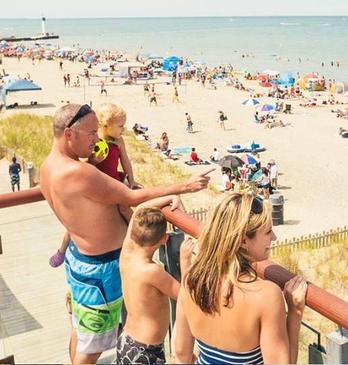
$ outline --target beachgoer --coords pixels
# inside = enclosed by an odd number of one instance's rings
[[[127,183],[131,189],[136,189],[144,187],[135,181],[134,178],[132,166],[126,150],[125,144],[122,135],[126,121],[126,113],[124,109],[114,104],[106,103],[97,108],[96,113],[99,122],[98,129],[98,135],[105,140],[108,146],[108,153],[106,158],[100,157],[93,157],[93,155],[89,158],[89,162],[97,167],[101,171],[119,181],[124,183],[127,178]],[[49,258],[49,264],[53,267],[58,267],[64,262],[66,250],[70,241],[70,236],[67,231],[64,236],[60,247],[56,253]],[[128,207],[119,206],[120,213],[125,220],[129,223],[133,211]],[[123,171],[118,171],[119,161],[121,164]]]
[[[160,138],[158,145],[158,147],[161,151],[163,153],[167,156],[169,157],[170,155],[171,150],[169,148],[169,140],[168,136],[166,132],[163,132]]]
[[[269,171],[270,173],[270,178],[271,186],[275,189],[277,189],[278,183],[278,167],[275,162],[276,161],[272,160],[270,162],[271,166]]]
[[[68,74],[66,75],[67,83],[68,87],[70,87],[70,81],[71,83],[70,74]]]
[[[224,130],[226,130],[225,125],[225,120],[227,120],[228,119],[226,115],[225,115],[223,111],[220,110],[218,113],[219,114],[218,121],[220,125],[220,127]]]
[[[270,182],[269,171],[266,167],[262,167],[262,174],[258,182],[259,183],[259,187],[262,189],[263,195],[265,199],[269,199],[270,191],[270,186],[271,186]]]
[[[159,208],[171,203],[177,205],[177,196],[169,196],[152,200],[143,204],[135,211],[124,242],[120,259],[120,267],[124,300],[127,310],[127,317],[124,329],[117,340],[117,364],[162,364],[166,363],[164,348],[164,341],[169,327],[170,311],[168,298],[177,300],[180,284],[159,265],[153,261],[153,256],[159,247],[166,244],[167,238],[166,232],[167,222]],[[186,275],[190,262],[193,245],[191,238],[182,243],[180,250],[180,266],[182,276]]]
[[[175,87],[174,85],[174,92],[172,100],[173,103],[176,102],[180,103],[178,90],[176,85]]]
[[[149,94],[149,99],[150,107],[154,101],[154,103],[155,103],[157,107],[158,103],[157,105],[157,99],[156,94],[154,90],[154,87],[151,92]]]
[[[146,81],[143,88],[144,88],[144,95],[149,94],[150,84]]]
[[[20,176],[19,174],[22,170],[20,165],[17,161],[16,157],[13,157],[12,160],[12,164],[9,165],[9,171],[11,186],[13,193],[15,190],[15,186],[17,186],[17,190],[20,191]]]
[[[218,148],[214,148],[213,151],[212,155],[210,156],[210,160],[213,162],[218,162],[220,159],[220,154],[218,150],[216,149]]]
[[[119,211],[114,205],[135,206],[147,200],[162,196],[198,191],[207,187],[209,180],[208,174],[213,168],[193,177],[187,182],[145,189],[133,190],[102,172],[90,164],[79,161],[79,158],[86,158],[91,155],[98,140],[98,120],[92,109],[86,104],[82,106],[70,103],[60,108],[54,116],[54,139],[51,151],[40,169],[40,185],[42,193],[60,221],[70,233],[71,239],[65,258],[67,275],[72,294],[73,326],[70,347],[71,362],[75,364],[95,363],[103,351],[116,347],[117,330],[122,304],[122,296],[118,261],[127,226]],[[91,278],[97,287],[90,285]]]
[[[276,238],[272,228],[271,204],[249,194],[232,193],[225,198],[214,210],[209,220],[205,225],[198,240],[199,251],[181,286],[177,303],[176,318],[176,336],[175,345],[176,363],[219,364],[291,364],[297,362],[298,339],[305,302],[307,285],[303,278],[296,276],[286,283],[284,290],[288,311],[286,315],[283,295],[281,290],[274,282],[259,279],[251,264],[268,258],[271,244]],[[197,359],[192,355],[195,341],[199,349],[199,354]]]
[[[101,86],[100,95],[104,94],[103,93],[107,96],[107,90],[106,90],[104,81],[101,81]]]
[[[225,191],[232,190],[233,186],[232,181],[234,177],[233,178],[232,172],[230,168],[223,168],[222,171],[222,184],[223,188]]]
[[[193,133],[193,123],[190,115],[186,112],[185,114],[187,123],[187,126],[186,131],[189,133]]]
[[[196,148],[192,148],[190,156],[191,157],[191,161],[197,164],[201,163],[202,161],[203,163],[203,160],[199,158],[197,153],[195,149]]]

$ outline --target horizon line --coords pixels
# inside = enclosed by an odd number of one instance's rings
[[[231,18],[254,17],[288,17],[286,18],[295,17],[348,17],[348,14],[315,15],[311,14],[285,15],[279,14],[281,15],[183,15],[171,16],[167,15],[155,16],[97,16],[91,16],[77,17],[73,16],[69,17],[58,17],[42,15],[37,17],[0,17],[0,20],[18,19],[19,20],[23,19],[32,20],[37,20],[43,17],[50,19],[142,19],[165,18]]]

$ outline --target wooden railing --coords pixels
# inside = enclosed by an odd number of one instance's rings
[[[312,283],[308,283],[308,289],[306,299],[306,305],[342,327],[348,329],[348,303],[332,294],[318,287]],[[186,233],[194,237],[198,237],[202,228],[202,224],[192,217],[185,213],[178,210],[172,212],[169,207],[164,207],[163,211],[168,221]],[[273,281],[283,288],[284,284],[295,275],[284,268],[268,260],[257,263],[255,267],[259,275],[264,278]],[[0,195],[0,208],[2,208],[40,201],[44,199],[39,187],[15,193],[9,193]]]

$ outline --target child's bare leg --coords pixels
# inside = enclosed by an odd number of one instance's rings
[[[66,250],[70,240],[70,235],[68,231],[66,231],[63,238],[61,245],[57,252],[52,256],[51,256],[49,260],[49,264],[53,267],[57,267],[61,265],[64,261],[65,255]]]

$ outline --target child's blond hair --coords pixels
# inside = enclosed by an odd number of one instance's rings
[[[117,105],[110,103],[104,103],[102,104],[96,108],[95,112],[99,123],[99,129],[102,130],[105,128],[109,127],[111,124],[120,119],[126,119],[127,114],[123,108]]]

